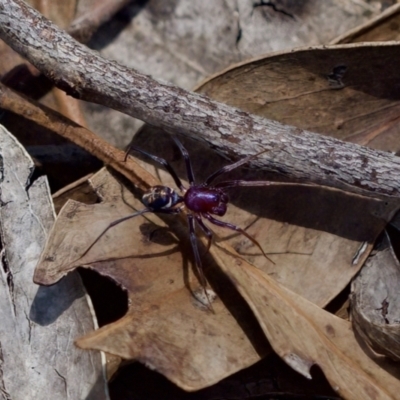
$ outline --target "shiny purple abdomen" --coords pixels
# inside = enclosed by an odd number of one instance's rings
[[[226,212],[229,199],[228,197],[222,190],[218,189],[207,188],[199,186],[191,186],[185,194],[184,199],[185,204],[188,209],[194,212],[203,213],[209,213],[214,214],[219,216],[223,216]]]

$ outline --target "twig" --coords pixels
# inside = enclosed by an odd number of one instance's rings
[[[0,108],[20,115],[31,122],[42,126],[48,130],[60,135],[78,145],[92,154],[122,174],[141,189],[144,190],[159,183],[152,175],[142,168],[131,158],[124,162],[125,152],[115,148],[89,130],[79,125],[53,110],[32,100],[28,100],[0,83]]]
[[[0,37],[70,95],[89,101],[105,105],[128,114],[167,131],[204,139],[213,147],[229,157],[238,158],[259,152],[263,147],[270,150],[259,159],[254,160],[251,165],[276,171],[289,178],[343,189],[356,193],[363,193],[375,197],[400,196],[400,159],[392,154],[375,150],[323,136],[255,116],[169,84],[162,83],[112,61],[108,61],[74,40],[21,0],[0,0]]]

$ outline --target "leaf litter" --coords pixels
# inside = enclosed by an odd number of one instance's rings
[[[210,251],[218,264],[233,280],[238,290],[247,301],[275,351],[297,370],[308,377],[310,365],[319,364],[332,385],[341,395],[351,398],[389,398],[396,393],[397,381],[366,356],[346,321],[342,321],[308,302],[305,297],[322,307],[339,293],[360,268],[372,247],[374,241],[398,207],[395,201],[383,202],[324,188],[299,188],[292,192],[268,187],[268,204],[254,202],[254,193],[245,204],[256,204],[248,215],[232,206],[227,221],[250,227],[248,231],[259,241],[281,269],[273,270],[256,256],[249,257],[260,269],[255,269],[241,258],[225,258],[233,249],[221,252],[215,244]],[[185,238],[185,233],[174,237],[179,230],[173,221],[167,218],[173,244],[151,252],[144,244],[142,232],[136,228],[139,223],[125,223],[128,228],[114,228],[110,245],[106,243],[108,235],[77,263],[73,264],[109,222],[132,211],[128,206],[121,212],[114,203],[107,204],[104,196],[104,208],[95,212],[72,202],[65,207],[70,216],[69,227],[76,213],[86,221],[63,239],[62,228],[58,237],[47,250],[48,257],[37,271],[36,280],[48,284],[57,280],[71,269],[83,263],[114,279],[130,292],[130,309],[123,319],[77,341],[83,347],[100,349],[144,362],[164,374],[183,388],[193,390],[209,385],[256,360],[267,351],[266,342],[249,340],[249,331],[241,336],[227,316],[227,332],[238,334],[233,340],[239,338],[253,350],[247,359],[239,357],[235,347],[235,362],[230,363],[226,348],[218,358],[212,344],[221,350],[222,342],[215,341],[207,342],[202,335],[200,343],[207,343],[206,349],[191,352],[181,343],[199,332],[214,338],[217,332],[223,337],[220,326],[212,323],[213,315],[205,312],[190,295],[189,282],[196,282],[185,258],[174,260],[173,255]],[[389,55],[389,47],[374,48],[348,47],[328,49],[321,61],[322,48],[270,57],[240,66],[244,70],[229,69],[208,87],[206,93],[220,101],[239,98],[232,95],[232,88],[241,95],[241,104],[232,104],[245,110],[290,124],[385,149],[396,132],[394,115],[398,99],[389,97],[391,71],[374,87],[377,101],[371,103],[369,95],[361,97],[363,84],[371,80],[367,73],[349,74],[357,80],[349,83],[347,65],[358,66],[360,57],[375,61],[375,57]],[[299,86],[290,97],[283,89],[286,99],[279,99],[279,108],[254,108],[254,104],[274,104],[265,99],[254,101],[246,97],[244,90],[250,78],[265,89],[259,78],[263,77],[284,87],[287,76],[296,76],[299,81],[325,86],[323,91]],[[141,262],[153,258],[156,253],[163,257],[163,271],[174,277],[167,280],[157,269],[149,282]],[[198,310],[209,329],[194,327],[182,329],[183,321],[189,322],[194,310]],[[228,316],[237,307],[227,307],[218,299],[215,303],[216,314]],[[356,118],[352,117],[356,111],[350,104],[362,107],[368,104],[373,108]],[[215,367],[208,376],[204,354],[211,355]],[[142,320],[135,326],[137,315],[148,317],[151,309],[155,317],[146,325]],[[65,247],[64,260],[54,256],[57,244]],[[238,245],[233,237],[233,245],[244,253],[252,247],[248,244]],[[137,269],[133,285],[126,271]],[[221,299],[218,277],[212,284]],[[296,293],[277,285],[269,276],[273,277]],[[318,114],[304,112],[321,104]],[[172,296],[164,287],[169,284],[176,287]],[[207,258],[207,274],[212,273],[212,261]],[[149,306],[157,297],[161,307]],[[90,239],[86,234],[84,226],[91,226]],[[290,199],[292,204],[282,206],[283,199]],[[135,242],[135,261],[130,260]],[[190,310],[180,311],[185,301]],[[231,85],[225,90],[220,89],[227,81]],[[139,296],[144,286],[149,294]],[[172,272],[173,265],[178,265],[177,275]],[[345,60],[338,70],[337,59]],[[320,225],[310,227],[312,218]],[[163,307],[170,307],[168,312],[158,312]],[[302,265],[301,256],[310,257]],[[239,86],[235,77],[244,78]],[[267,93],[278,93],[272,86]],[[217,93],[223,93],[225,99],[218,98]],[[284,115],[273,113],[285,109]],[[373,113],[373,124],[367,116]],[[264,212],[270,218],[259,218]],[[190,256],[190,251],[183,251],[184,256]],[[375,71],[378,65],[372,65],[370,70]],[[152,251],[159,244],[151,243]],[[310,60],[307,69],[303,62]],[[259,71],[257,63],[265,67]],[[322,92],[326,97],[321,101]]]
[[[84,348],[98,349],[127,358],[141,361],[162,373],[186,390],[194,390],[213,384],[226,376],[255,362],[268,351],[268,345],[253,314],[224,276],[220,274],[209,255],[203,261],[206,268],[206,275],[219,297],[213,304],[214,314],[207,311],[192,295],[200,286],[191,271],[190,259],[191,253],[187,235],[187,228],[183,227],[180,218],[166,217],[167,225],[158,216],[151,214],[131,220],[117,226],[105,234],[88,253],[80,257],[110,222],[143,207],[141,203],[119,182],[104,170],[90,180],[102,200],[101,204],[85,205],[70,200],[61,211],[35,274],[35,282],[43,284],[52,284],[79,265],[90,267],[111,278],[129,292],[129,312],[122,319],[78,340],[77,344]],[[255,305],[244,295],[242,286],[234,279],[238,289],[249,303],[261,326],[265,323],[264,318],[274,319],[263,312],[261,321]],[[232,260],[226,261],[212,245],[212,254],[222,269],[232,268]],[[308,368],[315,362],[322,364],[324,356],[316,357],[314,349],[313,357],[307,361]],[[329,375],[329,371],[323,368],[331,382],[337,384],[345,394],[348,389]],[[267,335],[278,354],[283,355],[276,347],[276,338]],[[370,215],[375,225],[377,217],[366,208],[365,217]],[[372,200],[352,195],[353,201],[365,200],[367,204]],[[289,335],[287,346],[298,340]],[[284,316],[286,311],[277,307],[272,313],[280,312]],[[282,334],[282,328],[276,325],[274,331]],[[357,270],[351,263],[349,258],[347,268]],[[268,291],[268,286],[263,280],[263,290]],[[298,279],[299,291],[304,282]],[[291,360],[292,356],[285,354],[286,361]],[[292,330],[292,335],[297,334],[298,328]],[[368,227],[365,239],[371,234]],[[320,287],[324,286],[326,279],[320,282]],[[304,336],[311,328],[306,326]],[[246,279],[243,284],[252,286]],[[286,304],[283,298],[278,303]],[[298,368],[306,375],[305,369]],[[326,350],[337,352],[335,348]]]

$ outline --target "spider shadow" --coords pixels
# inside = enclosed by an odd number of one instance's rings
[[[219,299],[234,318],[252,344],[254,348],[261,357],[266,355],[271,349],[268,341],[251,309],[232,282],[220,268],[201,240],[198,240],[198,245],[201,258],[204,275],[208,283],[214,292],[218,294]],[[188,232],[188,228],[177,222],[176,216],[160,215],[160,217],[165,222],[178,238],[178,248],[182,255],[182,277],[184,285],[187,289],[195,303],[199,301],[196,293],[196,289],[201,288],[201,279],[196,268],[192,267],[192,272],[196,280],[191,279],[190,272],[190,268],[195,265],[194,257],[191,248]],[[208,313],[212,312],[208,308],[201,306],[204,312]],[[197,232],[199,237],[201,233]]]
[[[72,304],[78,299],[85,296],[85,292],[82,288],[79,276],[77,272],[73,271],[64,277],[58,282],[51,286],[39,286],[30,308],[29,319],[40,326],[47,326],[57,321],[58,317],[71,307]]]
[[[140,221],[139,229],[147,242],[152,242],[169,249],[155,253],[150,247],[148,253],[137,255],[133,254],[123,257],[102,259],[90,264],[86,264],[87,268],[95,269],[99,274],[112,280],[130,293],[139,293],[147,290],[148,280],[144,281],[139,276],[145,274],[146,265],[150,268],[157,264],[156,258],[161,259],[178,252],[182,255],[182,264],[181,275],[182,283],[192,298],[194,305],[199,304],[196,289],[201,288],[201,279],[196,268],[192,268],[195,264],[187,227],[181,223],[178,216],[158,214],[159,218],[164,222],[165,226],[159,226],[155,223],[145,220]],[[209,284],[232,316],[233,316],[260,356],[266,355],[270,349],[268,342],[258,322],[250,308],[229,279],[220,269],[204,244],[199,239],[198,244],[202,262],[204,274]],[[128,262],[134,259],[148,259],[153,261],[149,264],[143,263],[138,268],[142,271],[136,276],[135,268],[122,267],[124,261]],[[208,308],[200,305],[199,309],[206,313],[211,312]],[[120,262],[118,270],[118,278],[115,277],[116,261]]]

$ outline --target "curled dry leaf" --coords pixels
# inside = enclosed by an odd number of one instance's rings
[[[400,361],[400,327],[399,323],[400,319],[400,299],[398,295],[400,284],[400,266],[396,256],[390,243],[389,239],[386,234],[383,241],[377,249],[377,252],[369,257],[364,267],[352,284],[351,309],[351,313],[353,326],[356,330],[377,353],[385,355],[397,361]]]

